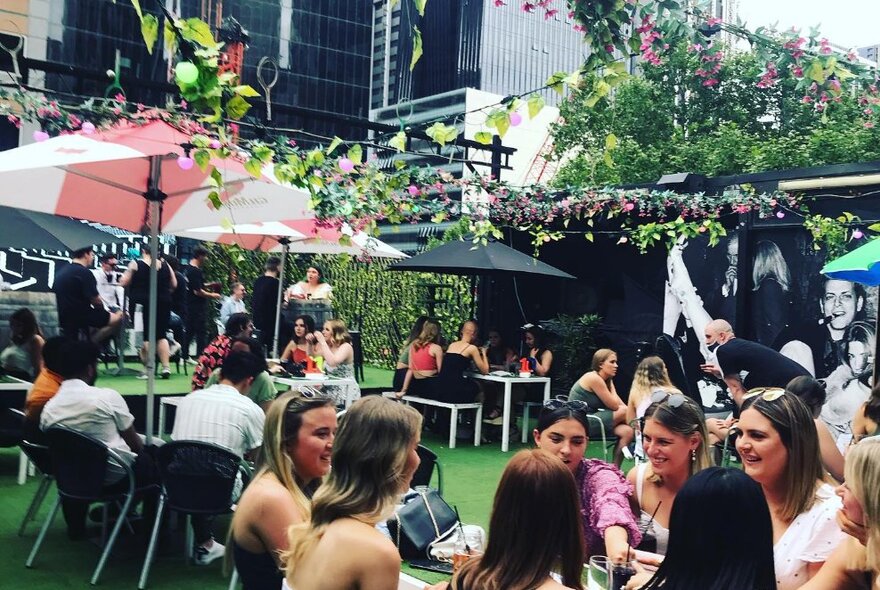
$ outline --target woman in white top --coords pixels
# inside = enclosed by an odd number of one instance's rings
[[[316,265],[312,265],[307,268],[306,275],[306,280],[298,282],[289,288],[287,294],[288,298],[299,299],[324,299],[328,300],[332,299],[332,288],[329,284],[325,282],[321,268]]]
[[[738,427],[741,433],[735,445],[743,461],[745,472],[761,485],[770,510],[773,528],[774,556],[777,590],[792,590],[801,587],[815,575],[843,538],[834,518],[842,503],[832,487],[822,481],[823,471],[820,456],[818,435],[809,409],[799,398],[778,388],[754,389],[744,399]]]
[[[651,397],[658,390],[662,390],[668,393],[680,393],[682,392],[671,383],[665,363],[659,356],[648,356],[643,359],[636,368],[627,403],[627,424],[632,424],[634,420],[642,418],[646,409],[651,403]]]
[[[627,479],[634,487],[641,529],[644,533],[639,549],[665,555],[668,539],[670,517],[676,495],[690,477],[711,465],[707,442],[708,438],[703,413],[698,404],[680,393],[670,394],[660,391],[650,398],[651,404],[645,411],[645,422],[643,430],[644,446],[648,461],[630,470]]]
[[[864,590],[868,588],[877,588],[880,577],[880,496],[877,492],[880,487],[880,438],[871,438],[860,442],[850,449],[847,455],[845,469],[846,483],[838,487],[837,492],[841,497],[843,506],[838,515],[838,523],[848,537],[837,549],[817,575],[805,586],[802,590]]]
[[[283,556],[287,585],[294,590],[392,590],[398,588],[401,558],[393,542],[375,528],[376,524],[390,517],[401,494],[405,492],[420,461],[417,450],[420,439],[422,416],[410,407],[379,396],[368,396],[357,401],[342,418],[334,442],[332,454],[332,470],[313,498],[309,523],[290,527],[290,550]]]
[[[315,352],[324,358],[324,371],[328,376],[354,380],[354,352],[351,337],[344,322],[338,319],[326,321],[321,332],[314,332],[308,340],[315,343]],[[360,390],[356,383],[347,385],[323,386],[323,393],[329,397],[335,398],[338,404],[344,403],[346,399],[351,400],[360,398]]]

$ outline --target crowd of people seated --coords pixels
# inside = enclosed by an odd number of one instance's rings
[[[716,356],[704,369],[722,378],[734,397],[736,412],[726,419],[706,418],[700,404],[674,386],[662,360],[653,355],[640,360],[629,392],[617,392],[618,354],[607,348],[594,352],[590,369],[573,384],[568,395],[544,400],[532,437],[536,449],[518,453],[509,461],[496,491],[485,553],[472,557],[451,579],[432,589],[581,589],[583,564],[598,555],[633,567],[626,588],[806,590],[875,589],[880,571],[880,437],[880,385],[852,417],[852,444],[841,448],[819,415],[825,400],[823,384],[791,365],[766,367],[776,361],[716,319],[705,328],[706,343]],[[344,393],[324,385],[320,390],[277,394],[249,313],[232,313],[222,333],[202,350],[189,392],[179,404],[171,439],[210,442],[257,463],[256,475],[233,491],[238,504],[225,545],[218,540],[210,517],[193,518],[196,563],[204,566],[228,554],[247,590],[270,588],[313,589],[396,588],[400,569],[399,549],[375,526],[389,518],[417,468],[423,417],[410,407],[378,396],[361,397],[339,419],[335,413]],[[88,340],[55,337],[43,340],[38,326],[21,313],[16,318],[15,346],[39,346],[39,358],[28,353],[33,384],[25,404],[25,437],[38,443],[46,430],[60,425],[102,440],[133,468],[138,484],[159,483],[154,447],[147,446],[123,397],[114,390],[95,386],[99,348]],[[396,391],[456,403],[490,397],[466,373],[508,369],[517,356],[494,329],[482,346],[477,321],[462,321],[452,342],[444,341],[439,321],[425,316],[415,323],[400,356],[395,377]],[[321,355],[328,375],[352,376],[354,350],[344,322],[329,319],[318,331],[311,316],[298,316],[281,359],[297,363]],[[530,327],[523,332],[524,355],[537,375],[552,375],[553,357],[540,328]],[[597,438],[599,420],[616,443],[614,462],[585,457],[589,442]],[[67,499],[62,505],[71,538],[84,535],[87,506]],[[713,447],[727,440],[743,468],[717,467]],[[627,474],[620,470],[625,450],[637,440],[637,463]],[[120,484],[120,466],[110,464],[104,484],[109,488]],[[145,517],[151,515],[156,496],[143,495]]]

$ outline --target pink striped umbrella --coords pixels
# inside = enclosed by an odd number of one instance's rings
[[[79,133],[60,136],[0,153],[0,205],[74,217],[107,224],[141,233],[149,227],[151,250],[158,251],[158,233],[203,226],[258,222],[275,219],[300,219],[313,217],[308,208],[308,192],[279,184],[272,176],[252,177],[237,158],[212,159],[211,163],[223,178],[219,189],[213,185],[209,174],[194,166],[185,169],[178,164],[178,158],[186,155],[184,145],[190,143],[190,136],[161,121],[154,121],[143,125],[123,124],[92,134]],[[147,437],[149,442],[153,430],[154,360],[150,354],[147,369]],[[151,268],[148,341],[155,342],[156,270]],[[207,196],[216,189],[222,207],[214,208]]]
[[[203,226],[258,222],[276,219],[313,218],[307,207],[309,196],[307,192],[280,184],[272,176],[252,177],[236,158],[212,159],[211,163],[223,176],[223,188],[219,191],[222,208],[214,208],[206,198],[213,189],[208,173],[194,166],[185,171],[177,163],[191,137],[162,121],[155,121],[142,126],[126,125],[88,135],[81,133],[61,136],[0,153],[0,201],[3,205],[80,218],[143,233],[150,221],[148,193],[162,197],[160,231],[169,232]],[[155,187],[149,183],[154,177],[158,179]]]

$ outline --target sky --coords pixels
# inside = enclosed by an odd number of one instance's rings
[[[759,26],[772,24],[778,22],[780,29],[796,26],[806,32],[813,26],[818,25],[821,33],[833,43],[846,47],[860,47],[880,44],[880,0],[779,0],[739,0],[739,10],[740,18],[747,23],[749,29],[753,30]]]

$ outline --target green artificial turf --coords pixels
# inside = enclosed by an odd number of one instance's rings
[[[100,555],[99,549],[89,541],[72,542],[67,539],[61,513],[49,532],[33,569],[25,569],[24,563],[55,496],[54,488],[50,491],[35,522],[30,524],[24,537],[17,537],[17,529],[37,486],[38,478],[29,478],[25,486],[16,485],[18,449],[0,449],[0,543],[3,547],[3,557],[0,561],[0,589],[45,590],[64,588],[89,588],[88,581]],[[509,453],[500,453],[500,443],[487,444],[477,448],[462,441],[456,449],[447,449],[447,440],[425,433],[422,442],[437,453],[444,473],[444,498],[458,508],[464,523],[487,527],[495,490],[505,465],[517,450],[529,447],[512,441]],[[187,565],[183,559],[183,530],[175,530],[166,536],[151,573],[149,588],[154,589],[195,590],[222,590],[228,587],[228,578],[223,577],[219,561],[205,568]],[[105,570],[100,586],[106,588],[136,588],[145,550],[145,537],[122,534]],[[413,570],[404,564],[403,571],[431,583],[443,580],[444,576],[421,570]],[[225,538],[225,530],[228,520],[218,519],[214,529],[218,540]],[[602,457],[600,443],[591,443],[588,456]]]
[[[137,379],[135,375],[125,376],[114,376],[109,372],[115,367],[111,365],[106,369],[102,364],[99,368],[99,377],[96,386],[111,388],[125,395],[146,395],[146,380]],[[157,378],[155,382],[155,393],[160,394],[189,393],[192,376],[193,364],[185,368],[188,374],[184,374],[184,366],[181,362],[179,374],[175,365],[171,365],[171,377],[167,379]],[[360,383],[362,389],[382,388],[389,389],[393,376],[393,371],[371,366],[364,366],[364,381]],[[144,367],[139,363],[128,362],[125,367],[141,372]]]

